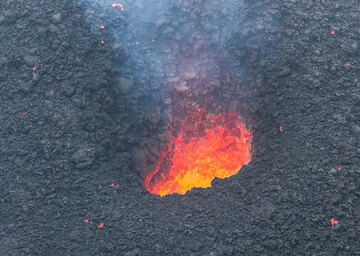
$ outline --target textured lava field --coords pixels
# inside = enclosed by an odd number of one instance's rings
[[[214,255],[304,255],[343,256],[360,254],[360,83],[359,78],[360,2],[356,0],[289,1],[273,0],[241,1],[242,26],[232,28],[232,37],[211,36],[227,28],[213,25],[229,18],[223,8],[232,2],[236,17],[237,0],[219,1],[183,0],[175,1],[164,14],[159,14],[159,22],[148,24],[162,43],[178,40],[175,49],[159,42],[156,49],[166,49],[160,66],[146,60],[151,48],[138,48],[127,62],[131,39],[121,32],[137,28],[127,16],[131,11],[131,3],[124,2],[126,10],[122,12],[114,10],[108,0],[97,6],[96,1],[0,0],[0,13],[0,255],[8,256],[31,255],[127,255]],[[207,60],[220,59],[223,75],[208,78],[220,79],[221,85],[208,83],[193,93],[192,98],[201,103],[237,109],[253,133],[253,161],[238,174],[226,180],[215,180],[211,189],[195,189],[183,196],[173,195],[162,198],[148,193],[143,186],[145,164],[154,161],[148,155],[156,156],[166,140],[166,129],[170,116],[179,114],[167,106],[168,96],[184,89],[184,85],[168,91],[163,89],[177,81],[170,66],[188,53],[192,54],[200,49],[205,49]],[[197,27],[203,3],[215,3],[208,11],[209,26]],[[198,36],[183,38],[174,36],[176,32]],[[145,31],[135,31],[139,37],[146,36]],[[189,76],[195,76],[193,70],[185,70]],[[106,23],[106,29],[99,28],[102,22]],[[259,23],[250,17],[261,17]],[[330,224],[334,217],[339,223]],[[212,69],[204,72],[215,74]]]

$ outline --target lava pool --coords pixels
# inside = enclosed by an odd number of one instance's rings
[[[162,152],[157,165],[147,176],[144,181],[146,189],[152,194],[158,195],[162,197],[171,194],[184,194],[194,188],[209,188],[213,179],[218,178],[223,179],[237,174],[243,166],[248,164],[251,160],[251,148],[252,134],[238,118],[236,114],[229,114],[225,115],[211,115],[200,121],[189,119],[183,123],[179,132],[174,138],[169,141],[167,149]]]

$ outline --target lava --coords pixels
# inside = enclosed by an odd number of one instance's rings
[[[152,194],[156,194],[162,197],[167,195],[176,193],[182,195],[194,188],[206,188],[211,187],[211,183],[214,178],[224,179],[234,175],[239,172],[242,167],[251,161],[251,147],[252,135],[238,118],[236,114],[218,115],[203,115],[203,110],[195,112],[193,116],[182,123],[180,130],[174,138],[169,141],[168,148],[161,153],[159,160],[156,166],[149,174],[144,181],[146,189]]]
[[[332,226],[335,226],[339,224],[339,222],[337,218],[331,218],[330,222]]]

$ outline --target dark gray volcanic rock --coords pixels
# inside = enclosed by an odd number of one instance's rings
[[[152,116],[163,95],[151,98],[150,90],[137,87],[140,80],[133,84],[129,70],[122,66],[122,54],[106,32],[94,33],[95,25],[87,23],[89,15],[77,1],[44,1],[5,0],[0,2],[0,132],[1,136],[0,147],[0,255],[259,255],[357,255],[360,251],[360,176],[360,117],[359,52],[360,2],[353,0],[339,2],[329,1],[249,1],[248,9],[278,16],[277,30],[258,38],[251,36],[251,19],[243,36],[250,35],[245,41],[235,37],[228,42],[228,50],[234,58],[244,59],[247,67],[246,94],[240,107],[244,109],[254,132],[254,154],[252,163],[235,176],[225,180],[215,180],[211,189],[195,189],[185,196],[172,195],[161,199],[146,192],[133,160],[132,149],[142,146],[143,138],[160,132],[148,125],[162,123]],[[201,11],[192,6],[202,1],[179,1],[179,9],[191,17]],[[156,22],[170,38],[177,22],[166,27],[168,16]],[[127,20],[114,17],[109,26],[121,26]],[[200,49],[205,42],[200,36],[192,39]],[[337,218],[340,224],[331,227],[330,218]],[[170,75],[159,72],[155,76],[164,77]],[[103,230],[96,226],[101,223],[106,224]],[[197,75],[188,70],[188,78]],[[125,93],[141,88],[131,95]]]

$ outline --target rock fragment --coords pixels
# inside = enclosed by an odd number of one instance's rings
[[[55,14],[52,16],[52,20],[56,23],[61,23],[62,21],[62,14],[60,13],[56,13],[58,14]]]
[[[73,162],[76,168],[80,169],[84,169],[88,167],[94,162],[95,158],[95,151],[93,148],[89,147],[82,147],[73,154],[72,159]]]
[[[5,16],[1,15],[0,16],[0,25],[2,25],[5,21],[6,20]]]
[[[189,87],[187,86],[187,82],[183,81],[185,82],[183,82],[179,84],[174,86],[176,91],[181,92],[185,92],[189,90]]]

